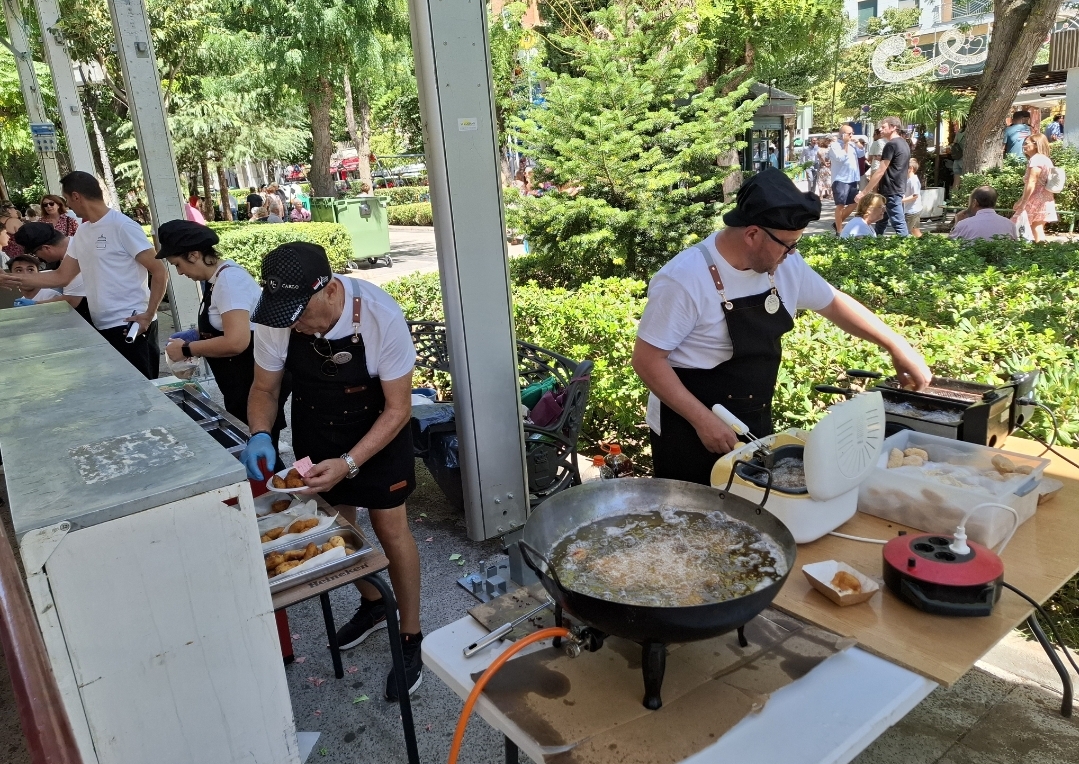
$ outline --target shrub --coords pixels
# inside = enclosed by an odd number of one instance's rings
[[[1021,196],[1023,188],[1023,178],[1026,168],[1026,164],[1011,156],[1006,156],[1001,167],[991,169],[983,173],[966,173],[962,177],[956,205],[965,204],[970,194],[976,187],[984,185],[992,186],[998,193],[998,208],[1010,209]],[[1065,189],[1055,196],[1056,205],[1060,210],[1079,211],[1079,150],[1058,142],[1051,145],[1051,158],[1054,164],[1064,169],[1066,178]],[[1065,227],[1071,222],[1067,220]]]
[[[304,241],[319,244],[325,248],[332,269],[336,272],[343,272],[347,270],[349,260],[353,259],[352,239],[344,226],[334,223],[287,223],[275,224],[242,223],[214,223],[209,225],[219,233],[220,242],[217,248],[224,256],[235,261],[259,279],[262,259],[269,251],[283,244],[295,241]]]
[[[388,206],[395,206],[411,204],[430,201],[429,186],[424,185],[420,186],[403,186],[391,188],[380,188],[375,190],[374,195],[381,197],[386,197],[388,201]]]
[[[395,205],[387,207],[388,221],[390,225],[413,226],[432,226],[433,222],[431,202]]]

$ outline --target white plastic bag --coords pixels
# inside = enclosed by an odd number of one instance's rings
[[[1024,210],[1013,216],[1012,221],[1015,225],[1017,238],[1028,241],[1033,241],[1034,238],[1027,212]]]
[[[184,380],[191,379],[195,374],[199,366],[200,362],[198,358],[183,358],[179,361],[174,361],[166,355],[166,360],[172,374],[179,379]]]

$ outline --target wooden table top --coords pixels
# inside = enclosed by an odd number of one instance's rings
[[[1033,609],[1013,592],[1005,590],[990,616],[978,619],[929,615],[903,602],[884,587],[869,602],[840,609],[811,587],[800,568],[805,564],[832,559],[844,561],[869,576],[882,581],[882,546],[826,536],[814,542],[799,546],[795,567],[773,604],[775,608],[840,635],[855,638],[862,648],[948,687],[959,679],[1004,636],[1023,622]],[[1001,556],[1005,566],[1005,580],[1041,603],[1050,597],[1079,571],[1079,470],[1050,453],[1045,456],[1053,460],[1044,473],[1065,483],[1057,496],[1039,506],[1034,516],[1021,526]],[[895,536],[899,530],[919,531],[860,512],[837,530],[854,536],[885,539]],[[1044,447],[1033,441],[1010,437],[1003,450],[1038,456]],[[1079,450],[1058,448],[1072,460],[1079,462]]]

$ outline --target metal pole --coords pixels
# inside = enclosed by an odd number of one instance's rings
[[[24,101],[32,131],[36,124],[46,130],[54,124],[47,118],[31,54],[26,27],[20,8],[16,0],[2,0],[4,14],[8,30],[11,50],[15,59]],[[39,144],[38,151],[39,164],[46,189],[50,193],[57,194],[61,193],[59,181],[60,177],[54,149],[50,151],[42,149]]]
[[[529,507],[508,266],[485,3],[474,0],[409,0],[411,27],[450,357],[468,533],[473,540],[487,539],[513,531],[525,523]]]
[[[35,5],[42,33],[46,60],[49,66],[57,99],[61,122],[66,140],[71,169],[96,174],[92,147],[85,123],[82,105],[78,93],[71,60],[68,55],[59,23],[60,13],[57,0],[35,0]]]
[[[150,210],[152,228],[155,232],[162,223],[183,217],[181,195],[174,156],[146,12],[143,0],[108,0],[129,109]],[[198,308],[201,302],[195,282],[186,278],[179,278],[171,264],[168,294],[175,329],[179,331],[196,325]]]

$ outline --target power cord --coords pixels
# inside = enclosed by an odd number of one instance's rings
[[[1064,643],[1054,622],[1049,615],[1039,603],[1016,587],[1006,582],[1002,582],[1002,586],[1013,592],[1025,600],[1034,607],[1037,613],[1041,615],[1048,624],[1051,632],[1058,645],[1077,674],[1079,674],[1079,666]]]
[[[1044,456],[1045,453],[1050,452],[1059,457],[1073,466],[1079,468],[1078,464],[1054,448],[1059,436],[1058,422],[1053,411],[1042,403],[1029,398],[1020,398],[1017,402],[1021,405],[1031,405],[1036,407],[1045,412],[1050,418],[1053,430],[1053,434],[1049,442],[1047,443],[1028,429],[1025,425],[1020,425],[1020,429],[1034,440],[1042,444],[1046,449],[1038,456]]]

